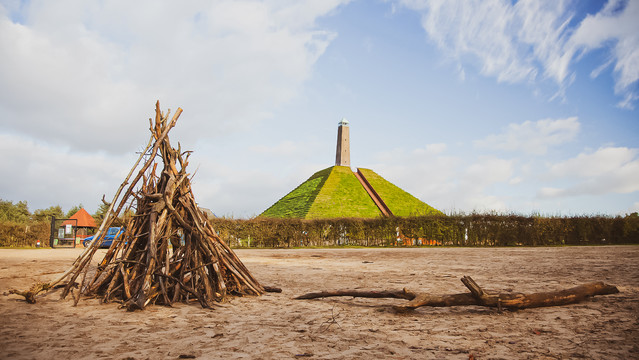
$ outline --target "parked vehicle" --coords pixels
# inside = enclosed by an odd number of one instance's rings
[[[99,246],[101,248],[109,248],[114,240],[118,239],[124,232],[126,228],[120,227],[112,227],[107,230],[106,234],[101,238],[102,240]],[[83,245],[88,248],[94,240],[95,236],[91,236],[83,239]]]

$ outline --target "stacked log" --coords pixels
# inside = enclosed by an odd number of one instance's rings
[[[222,241],[197,205],[191,187],[191,179],[186,169],[190,152],[182,152],[179,143],[177,149],[171,146],[168,135],[169,130],[174,127],[182,109],[178,110],[169,122],[170,111],[163,115],[157,102],[155,121],[150,119],[151,140],[119,189],[95,238],[97,239],[120,213],[127,214],[124,234],[114,241],[94,273],[89,271],[91,261],[101,241],[94,241],[61,278],[50,285],[67,280],[61,295],[65,298],[80,278],[79,295],[100,297],[104,302],[115,301],[120,302],[129,310],[143,309],[150,304],[170,305],[177,302],[199,302],[202,307],[211,307],[214,303],[223,301],[230,295],[262,295],[265,290],[251,274],[226,243]],[[129,185],[130,178],[140,163],[144,164]],[[128,184],[127,189],[121,199],[117,200],[119,195]]]

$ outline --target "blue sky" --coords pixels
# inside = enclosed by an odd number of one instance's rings
[[[512,212],[525,215],[624,214],[639,210],[639,1],[328,1],[194,1],[182,2],[64,1],[0,1],[0,167],[0,199],[15,201],[26,200],[32,210],[60,204],[65,210],[81,202],[92,213],[103,195],[110,199],[148,138],[148,121],[157,98],[164,109],[181,107],[185,110],[170,138],[195,152],[190,159],[197,201],[217,214],[238,217],[256,216],[315,172],[334,164],[337,123],[344,116],[350,121],[352,165],[373,170],[443,212]]]

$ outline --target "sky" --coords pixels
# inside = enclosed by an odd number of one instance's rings
[[[110,200],[149,139],[148,125],[158,99],[163,110],[184,109],[170,140],[193,152],[189,164],[196,201],[219,216],[246,218],[256,216],[318,171],[334,165],[338,122],[344,117],[350,122],[351,166],[371,169],[430,205],[447,213],[489,212],[557,216],[588,215],[626,215],[639,209],[639,0],[613,1],[327,0],[203,1],[0,1],[0,200],[26,201],[31,211],[59,205],[66,211],[79,203],[93,214],[104,196]]]

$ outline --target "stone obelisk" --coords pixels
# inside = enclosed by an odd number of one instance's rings
[[[335,166],[346,166],[350,167],[350,152],[349,129],[349,122],[344,118],[338,123],[337,147],[336,148],[336,159]]]

